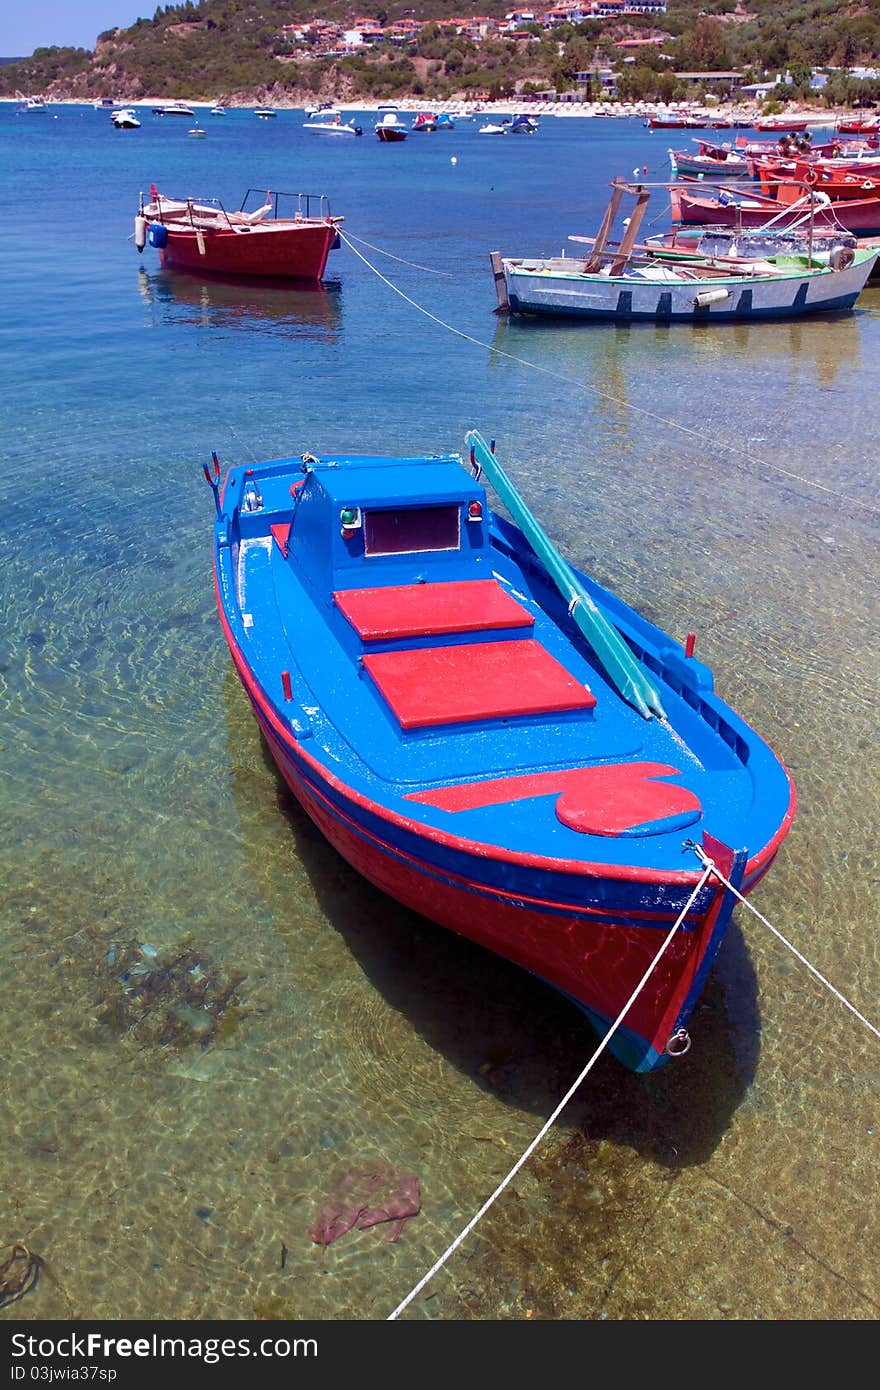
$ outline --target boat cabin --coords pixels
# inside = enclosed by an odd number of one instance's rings
[[[325,593],[344,589],[479,577],[487,570],[490,545],[484,518],[488,512],[484,487],[468,476],[456,455],[425,459],[350,457],[308,465],[300,496],[295,499],[296,519],[290,535],[290,559],[310,585]]]

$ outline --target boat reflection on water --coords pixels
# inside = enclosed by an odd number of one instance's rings
[[[737,365],[750,369],[779,360],[778,374],[783,379],[803,379],[805,372],[814,371],[817,385],[827,386],[861,366],[860,315],[880,310],[880,286],[864,289],[853,312],[774,322],[738,322],[694,325],[643,323],[622,324],[569,322],[536,316],[513,320],[499,317],[491,345],[497,351],[546,368],[551,357],[555,370],[569,371],[578,379],[591,364],[604,376],[608,358],[636,373],[641,397],[648,368],[659,360],[674,362],[683,369],[701,372],[714,363],[729,387]]]
[[[142,266],[137,269],[139,290],[146,303],[167,322],[216,329],[250,330],[258,326],[261,332],[276,332],[286,337],[334,337],[340,325],[341,303],[339,281],[326,281],[301,288],[293,287],[289,281],[271,282],[264,278],[238,277],[230,278],[161,270],[149,272]]]

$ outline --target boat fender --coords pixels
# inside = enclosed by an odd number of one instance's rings
[[[694,298],[693,303],[695,308],[702,308],[707,307],[713,304],[720,303],[730,297],[730,293],[728,289],[720,287],[700,291]]]
[[[145,218],[141,214],[137,214],[134,220],[134,237],[136,248],[141,254],[146,244],[146,235],[147,223]]]
[[[853,248],[846,246],[838,246],[831,253],[829,260],[829,265],[832,270],[839,271],[849,268],[853,263],[855,258]]]
[[[157,249],[163,248],[167,243],[167,228],[164,224],[158,223],[151,223],[148,228],[148,241],[151,246]]]

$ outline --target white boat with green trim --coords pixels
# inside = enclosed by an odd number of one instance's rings
[[[615,181],[611,200],[596,237],[572,237],[593,247],[585,257],[502,258],[496,251],[491,257],[500,309],[513,314],[572,317],[617,322],[732,321],[793,318],[799,315],[851,310],[869,278],[880,253],[879,247],[840,247],[824,257],[813,253],[809,240],[803,254],[780,253],[764,257],[665,254],[636,241],[650,194],[647,186]],[[619,242],[610,238],[625,193],[637,201]]]

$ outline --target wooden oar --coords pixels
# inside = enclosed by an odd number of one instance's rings
[[[629,647],[616,629],[604,616],[530,511],[479,432],[472,430],[464,438],[470,448],[472,459],[486,475],[544,565],[569,607],[569,612],[620,694],[646,718],[656,715],[662,719],[666,717],[659,695]]]

